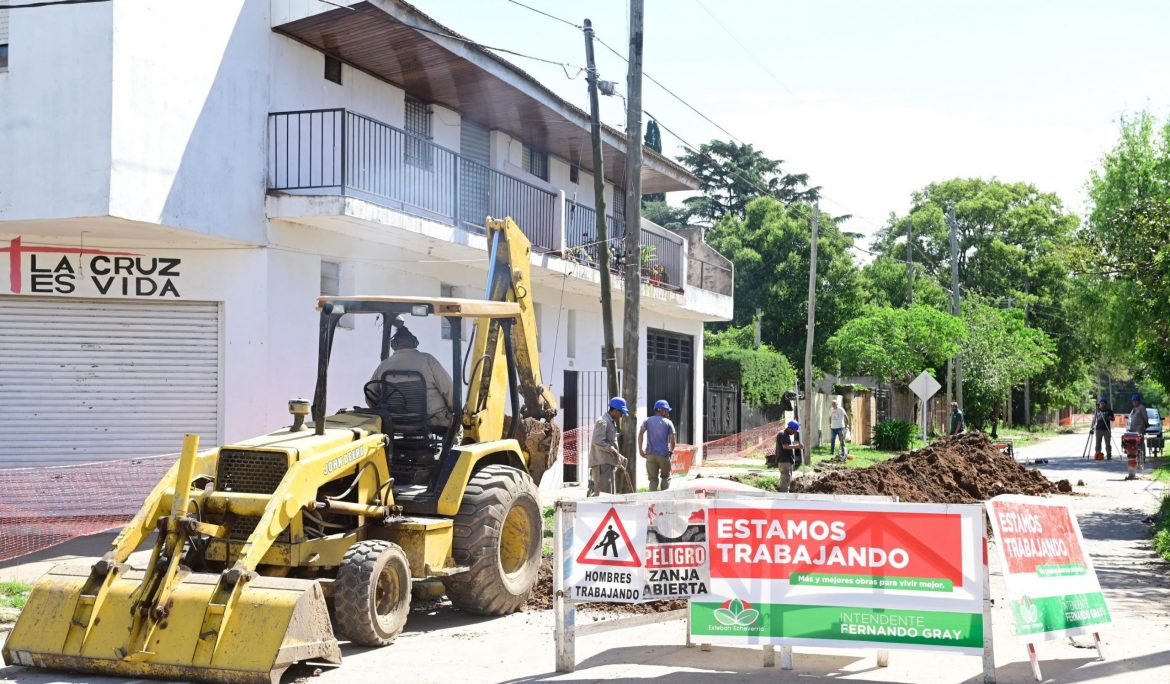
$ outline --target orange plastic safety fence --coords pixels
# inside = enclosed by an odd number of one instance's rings
[[[23,556],[75,538],[121,527],[133,517],[153,488],[177,459],[176,453],[157,457],[118,460],[67,466],[0,469],[0,562]]]

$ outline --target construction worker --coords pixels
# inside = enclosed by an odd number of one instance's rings
[[[618,423],[623,416],[628,415],[627,401],[620,397],[614,397],[609,401],[606,413],[599,417],[594,426],[590,446],[590,470],[593,487],[589,495],[594,496],[602,492],[611,494],[615,493],[615,472],[618,467],[626,465],[627,460],[618,450]]]
[[[637,438],[639,454],[645,458],[649,491],[668,490],[671,470],[671,457],[676,446],[676,428],[668,416],[672,410],[667,400],[657,400],[654,405],[655,414],[646,419],[643,423]],[[648,436],[647,447],[643,446],[644,436]]]
[[[450,404],[450,399],[452,392],[452,381],[451,377],[436,358],[429,354],[418,350],[419,340],[403,325],[398,325],[390,343],[393,354],[379,364],[372,376],[371,380],[380,381],[385,371],[413,371],[422,374],[427,386],[427,411],[429,424],[434,428],[445,430],[449,427],[454,417]]]
[[[777,466],[780,472],[779,492],[789,492],[794,464],[802,462],[803,446],[800,441],[800,425],[797,421],[793,420],[788,422],[784,430],[778,433],[776,439],[776,452]]]
[[[1140,394],[1133,394],[1131,398],[1132,409],[1127,422],[1127,431],[1140,435],[1139,448],[1142,460],[1145,458],[1146,444],[1146,433],[1149,427],[1149,419],[1147,409],[1143,402]]]
[[[841,445],[839,458],[843,461],[846,457],[846,445],[845,434],[846,430],[850,428],[850,420],[848,415],[844,409],[840,407],[838,401],[835,400],[831,402],[831,409],[829,413],[830,421],[831,440],[830,445],[830,454],[836,453],[836,443],[839,439]]]
[[[1116,417],[1105,396],[1101,396],[1098,401],[1097,408],[1094,417],[1093,431],[1095,435],[1095,453],[1102,453],[1102,442],[1104,442],[1104,452],[1109,460],[1112,460],[1111,441],[1111,425]]]
[[[965,428],[965,418],[963,412],[960,410],[957,402],[952,402],[951,405],[952,414],[951,415],[950,430],[949,434],[954,435],[962,432]]]

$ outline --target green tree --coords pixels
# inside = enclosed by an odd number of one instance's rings
[[[959,350],[966,336],[966,329],[961,319],[925,305],[915,305],[909,308],[878,307],[844,324],[827,342],[845,374],[872,375],[883,381],[899,380],[906,383],[923,370],[939,371]]]
[[[785,174],[781,169],[782,161],[770,159],[750,144],[742,145],[728,141],[713,140],[700,146],[699,151],[689,150],[678,159],[699,178],[701,195],[684,200],[691,216],[704,225],[714,225],[726,216],[743,217],[747,206],[752,200],[763,195],[770,196],[786,205],[815,202],[820,196],[820,187],[808,187],[808,174]]]
[[[1080,236],[1096,258],[1091,277],[1100,298],[1112,306],[1098,321],[1108,327],[1102,345],[1113,354],[1127,359],[1138,377],[1149,376],[1170,387],[1170,120],[1160,124],[1150,113],[1122,118],[1120,136],[1117,146],[1103,157],[1100,168],[1092,172],[1088,185],[1091,207],[1088,224]]]
[[[658,125],[654,119],[649,119],[647,123],[646,130],[644,137],[644,145],[654,151],[660,153],[662,152],[662,147],[661,134]],[[642,195],[642,201],[644,205],[650,202],[658,202],[665,203],[666,199],[665,193],[650,193]]]
[[[1026,379],[1035,377],[1056,363],[1057,349],[1051,338],[1041,331],[1026,325],[1021,310],[1001,309],[976,300],[964,303],[963,318],[968,332],[961,346],[964,374],[964,409],[971,424],[979,428],[998,417],[997,407],[1009,397],[1011,390]]]
[[[1034,185],[993,180],[958,178],[931,184],[912,194],[912,207],[906,216],[891,215],[890,224],[880,231],[874,246],[886,257],[904,262],[908,247],[906,236],[912,235],[912,253],[916,270],[916,283],[926,279],[949,289],[951,280],[950,237],[945,211],[955,209],[959,279],[963,295],[985,296],[998,305],[1026,311],[1028,326],[1041,330],[1057,342],[1057,361],[1032,379],[1032,400],[1035,405],[1053,407],[1067,404],[1082,391],[1099,358],[1093,344],[1086,343],[1087,332],[1079,329],[1082,316],[1078,301],[1083,284],[1072,278],[1073,265],[1082,263],[1084,252],[1076,248],[1077,217],[1066,211],[1056,194],[1041,192]],[[874,301],[880,301],[881,279],[874,279],[880,286],[868,288]],[[893,300],[896,290],[892,285],[884,289]],[[929,293],[923,301],[934,303]]]
[[[740,386],[742,399],[750,405],[760,407],[779,405],[785,391],[794,386],[795,373],[789,360],[766,344],[756,348],[754,342],[754,324],[744,326],[734,326],[718,332],[706,331],[704,337],[704,373],[706,381],[723,384],[733,382]]]
[[[670,206],[664,201],[644,201],[642,208],[642,218],[671,230],[688,229],[687,218],[688,211],[684,208],[678,208]]]
[[[763,311],[762,339],[789,359],[803,359],[806,336],[808,279],[811,229],[811,207],[801,204],[785,206],[771,197],[761,197],[747,204],[743,218],[728,215],[707,233],[707,242],[735,264],[735,284],[734,325],[747,325],[753,321],[757,311]],[[826,341],[843,324],[857,315],[862,308],[862,295],[857,268],[850,253],[852,239],[838,228],[832,217],[822,213],[818,245],[817,274],[816,335],[814,341],[814,364],[826,368]]]
[[[878,258],[865,265],[861,270],[860,276],[867,303],[876,306],[889,306],[900,308],[908,306],[907,289],[907,267],[905,263],[886,258]],[[941,310],[949,309],[948,299],[949,295],[930,273],[916,275],[913,281],[913,303],[926,305]]]

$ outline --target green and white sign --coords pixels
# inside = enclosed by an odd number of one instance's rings
[[[707,538],[710,569],[710,594],[691,599],[691,634],[697,640],[707,643],[903,648],[982,654],[989,625],[984,623],[985,567],[983,560],[983,513],[981,507],[782,499],[716,500],[708,512]]]
[[[1110,622],[1110,615],[1093,568],[1091,558],[1084,549],[1083,537],[1075,517],[1066,505],[1042,498],[1004,495],[985,502],[995,536],[997,553],[1002,566],[1017,639],[1026,643],[1096,632],[1101,624]]]

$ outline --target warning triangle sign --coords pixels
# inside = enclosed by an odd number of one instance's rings
[[[615,509],[611,507],[587,541],[577,558],[577,563],[621,567],[641,567],[641,561],[633,544]]]

